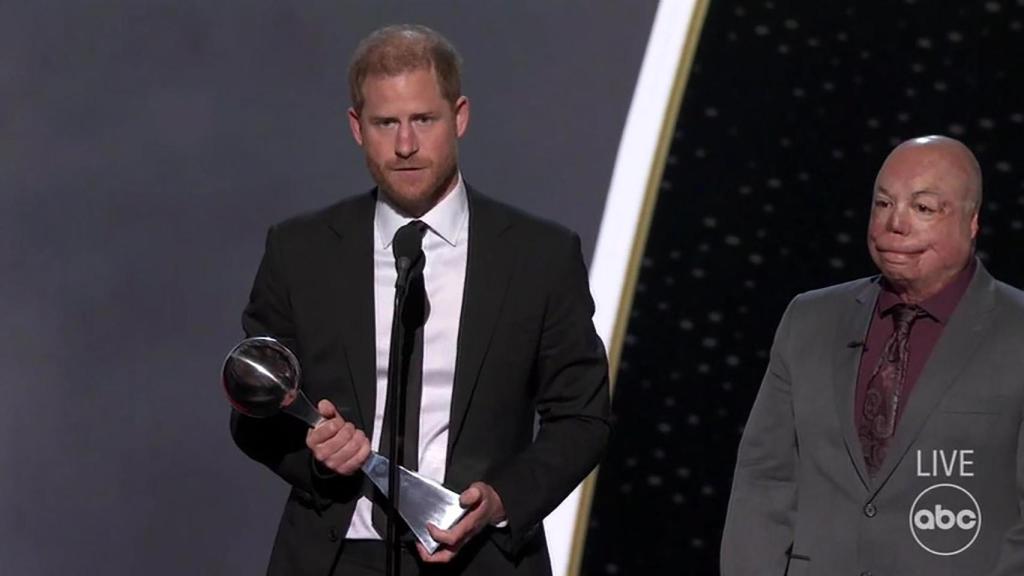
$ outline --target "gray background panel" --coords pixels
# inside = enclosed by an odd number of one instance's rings
[[[2,305],[0,439],[0,569],[6,574],[249,574],[262,572],[285,493],[284,483],[237,452],[227,433],[227,408],[216,376],[224,353],[240,336],[239,319],[270,223],[370,187],[361,154],[347,133],[345,67],[358,38],[384,23],[412,21],[435,26],[457,43],[465,58],[465,89],[473,104],[470,129],[461,149],[464,172],[470,182],[493,195],[579,230],[588,254],[592,250],[619,139],[656,5],[653,0],[638,2],[342,2],[49,0],[0,4],[0,301]]]

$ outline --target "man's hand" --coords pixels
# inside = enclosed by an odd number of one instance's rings
[[[358,471],[369,456],[371,449],[369,440],[364,433],[339,415],[334,405],[329,400],[321,400],[316,409],[325,420],[307,432],[306,442],[317,461],[327,468],[340,475],[349,476]]]
[[[460,505],[468,511],[458,523],[449,530],[442,530],[432,524],[428,524],[428,530],[432,538],[442,545],[432,556],[418,541],[417,548],[421,559],[428,563],[446,563],[452,560],[463,546],[485,527],[505,521],[506,515],[501,498],[491,486],[483,482],[475,482],[460,495]]]

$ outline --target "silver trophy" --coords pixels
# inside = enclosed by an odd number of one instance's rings
[[[232,349],[225,360],[222,371],[223,384],[232,405],[239,413],[260,418],[272,416],[282,410],[314,427],[324,420],[299,388],[301,372],[297,357],[286,347],[271,337],[255,337],[243,340]],[[400,502],[397,510],[416,537],[431,554],[440,546],[429,534],[426,524],[431,523],[444,530],[450,529],[466,512],[459,504],[459,495],[439,483],[400,466],[399,471]],[[389,493],[388,472],[389,460],[374,451],[361,468],[367,476],[386,497]]]

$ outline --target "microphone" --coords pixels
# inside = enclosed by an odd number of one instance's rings
[[[392,245],[397,273],[396,288],[405,289],[415,268],[422,268],[424,257],[422,249],[422,231],[415,225],[405,225],[396,232]]]
[[[405,286],[408,282],[408,272],[411,266],[411,258],[404,256],[396,258],[396,269],[398,274],[396,281],[396,288]]]

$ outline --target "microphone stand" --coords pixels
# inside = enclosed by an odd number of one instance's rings
[[[398,535],[398,512],[400,497],[399,468],[404,448],[406,390],[408,383],[408,374],[404,356],[407,332],[402,323],[411,274],[412,261],[407,257],[400,257],[395,261],[398,274],[395,287],[395,297],[391,331],[387,394],[387,403],[394,407],[394,415],[390,423],[390,430],[388,478],[388,497],[386,541],[387,552],[386,559],[386,576],[400,576],[401,568],[400,556],[401,550]]]

